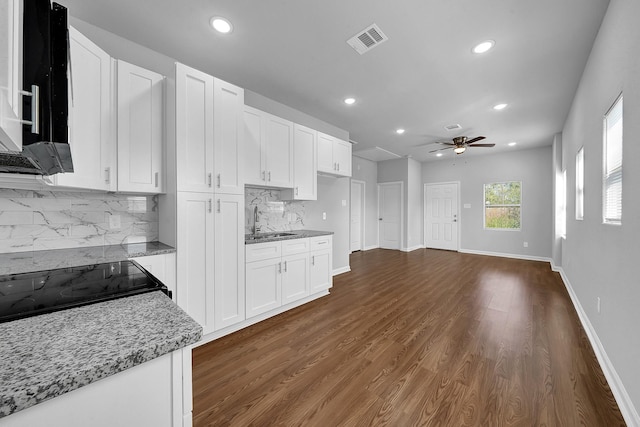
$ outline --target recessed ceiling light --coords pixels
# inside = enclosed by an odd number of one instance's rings
[[[475,46],[472,50],[473,53],[484,53],[488,51],[495,46],[495,41],[491,40],[487,40],[482,42]]]
[[[518,144],[515,142],[510,142],[509,141],[508,146],[514,146]]]
[[[493,109],[497,110],[501,110],[507,107],[508,104],[504,103],[500,103],[502,104],[498,104],[493,107]]]
[[[443,155],[443,153],[437,153],[436,156],[438,157],[442,157]]]
[[[405,131],[405,129],[400,128],[396,130],[396,133],[400,135],[402,135]]]
[[[210,23],[213,28],[220,33],[225,34],[230,33],[233,29],[233,27],[229,20],[225,18],[217,16],[211,17]]]
[[[354,99],[356,98],[349,97],[347,98],[345,98],[344,101],[345,104],[350,105],[354,104],[356,100]]]

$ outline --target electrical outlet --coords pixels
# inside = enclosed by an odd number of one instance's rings
[[[347,205],[347,201],[343,199],[341,202],[342,203],[342,207],[346,207]]]
[[[600,314],[601,312],[601,301],[600,297],[597,297],[597,313]]]
[[[526,242],[523,242],[523,247],[527,248],[528,246],[528,242],[524,241]]]
[[[322,219],[325,220],[326,220],[327,216],[326,212],[323,212],[322,215]]]

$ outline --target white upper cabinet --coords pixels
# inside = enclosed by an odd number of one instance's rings
[[[244,105],[244,90],[214,77],[214,155],[215,191],[217,193],[244,195],[244,126],[242,113]]]
[[[284,188],[293,188],[293,139],[293,123],[289,121],[245,105],[244,110],[245,134],[245,184]]]
[[[22,125],[20,121],[22,117],[22,101],[20,93],[22,86],[22,0],[1,0],[0,5],[0,130],[0,151],[22,151]]]
[[[113,96],[115,63],[108,54],[72,27],[69,27],[70,43],[70,76],[69,140],[74,169],[73,173],[55,174],[53,183],[58,186],[110,191],[117,191],[115,127]]]
[[[181,64],[177,62],[176,67],[176,150],[177,172],[177,191],[185,191],[208,192],[213,190],[213,171],[214,167],[213,144],[214,133],[213,128],[213,111],[214,105],[213,96],[214,77]]]
[[[301,125],[294,124],[294,141],[293,156],[294,160],[293,164],[294,180],[292,189],[283,191],[282,195],[283,199],[296,200],[317,200],[317,131]]]
[[[318,172],[339,176],[351,177],[351,158],[352,148],[349,142],[343,141],[326,134],[318,132]]]
[[[243,89],[186,66],[178,63],[176,67],[176,129],[177,185],[178,191],[211,192],[233,194],[244,194],[244,172],[243,139],[244,129],[242,117],[242,109],[244,102],[244,93]]]
[[[165,183],[163,156],[164,138],[163,127],[164,77],[159,74],[119,60],[117,66],[117,117],[118,191],[128,192],[163,193]]]

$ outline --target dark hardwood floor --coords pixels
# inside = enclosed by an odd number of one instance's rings
[[[418,250],[408,253],[381,249],[351,254],[351,272],[335,277],[331,295],[193,350],[194,426],[231,425],[335,426],[378,425],[401,426],[619,426],[625,424],[561,280],[545,263],[431,250]]]

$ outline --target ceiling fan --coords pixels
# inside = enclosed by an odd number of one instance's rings
[[[477,144],[475,143],[482,140],[486,138],[483,136],[479,136],[472,139],[468,140],[466,136],[461,136],[453,138],[452,142],[435,142],[439,144],[447,145],[447,147],[430,151],[429,153],[445,150],[452,148],[456,154],[461,154],[465,152],[467,148],[480,147],[494,147],[496,144]]]

